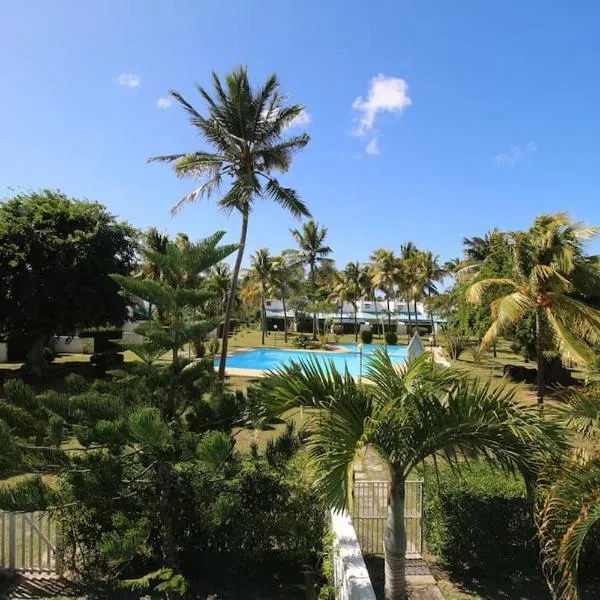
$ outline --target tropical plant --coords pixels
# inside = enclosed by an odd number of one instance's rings
[[[325,244],[328,230],[313,220],[303,224],[302,230],[292,229],[291,232],[295,240],[299,247],[298,254],[298,260],[303,264],[308,267],[309,273],[309,277],[310,293],[309,300],[314,303],[318,300],[316,275],[318,267],[330,261],[327,257],[333,250]],[[313,340],[317,341],[318,328],[317,313],[313,312]]]
[[[344,271],[340,274],[341,280],[340,284],[342,287],[344,296],[353,307],[354,313],[354,321],[355,341],[358,342],[358,334],[359,330],[357,317],[358,309],[358,302],[363,295],[365,291],[369,286],[366,272],[360,266],[359,262],[351,262],[346,265]]]
[[[215,325],[214,321],[206,317],[206,306],[213,299],[215,294],[205,281],[205,276],[212,267],[234,252],[238,246],[233,244],[219,245],[226,232],[217,232],[211,236],[195,243],[190,243],[183,249],[174,244],[167,244],[164,253],[147,249],[143,250],[144,257],[158,266],[165,275],[165,281],[142,280],[113,273],[112,278],[130,295],[152,303],[162,312],[163,322],[150,321],[139,326],[135,331],[145,336],[148,348],[134,344],[122,344],[134,352],[143,348],[145,360],[156,353],[162,348],[163,353],[170,349],[176,364],[179,351],[184,344],[196,342],[209,332]],[[203,286],[194,288],[189,287],[192,280],[197,287],[203,281]],[[148,349],[152,350],[148,356]]]
[[[551,465],[546,474],[545,489],[536,515],[543,559],[542,566],[554,598],[565,600],[580,600],[582,587],[581,568],[588,552],[595,552],[594,560],[599,561],[597,541],[600,530],[600,386],[596,381],[584,388],[564,390],[563,397],[564,403],[550,410],[550,416],[573,432],[573,451],[560,463]]]
[[[275,278],[276,275],[274,265],[274,259],[270,254],[268,249],[263,248],[256,251],[252,257],[247,277],[248,283],[253,284],[256,286],[260,300],[261,328],[261,342],[264,346],[267,326],[266,309],[266,300],[268,296],[274,288]]]
[[[420,253],[418,260],[420,264],[420,277],[419,284],[423,293],[425,293],[429,299],[434,295],[439,295],[438,288],[436,284],[442,281],[446,274],[446,270],[439,265],[439,256],[435,255],[430,251]],[[432,336],[432,343],[436,346],[436,334],[433,313],[430,306],[428,310],[429,314]]]
[[[431,457],[446,460],[458,469],[466,465],[464,457],[479,455],[508,472],[518,471],[529,483],[535,477],[543,457],[549,454],[561,440],[558,428],[541,418],[537,409],[519,404],[513,391],[470,380],[449,369],[438,366],[425,353],[401,371],[397,370],[385,351],[378,351],[367,363],[366,376],[375,385],[361,385],[347,372],[340,374],[332,364],[325,366],[315,361],[305,361],[280,370],[268,380],[271,408],[283,412],[299,405],[318,409],[307,425],[307,443],[317,476],[315,484],[326,502],[333,508],[346,509],[351,494],[352,468],[357,455],[367,447],[375,451],[389,467],[391,486],[388,502],[388,519],[384,538],[385,558],[385,600],[406,600],[405,567],[406,537],[404,507],[405,482],[413,470]]]
[[[191,123],[214,149],[214,153],[202,151],[153,157],[149,160],[172,163],[177,176],[204,180],[202,184],[184,197],[173,209],[175,213],[184,205],[215,194],[226,181],[229,188],[217,203],[226,212],[237,211],[241,216],[242,222],[237,255],[232,274],[231,287],[224,319],[224,331],[219,368],[219,378],[224,380],[227,356],[228,338],[239,276],[245,249],[250,212],[256,199],[262,198],[277,202],[296,217],[310,216],[310,212],[295,190],[282,186],[274,174],[287,172],[291,166],[294,153],[306,146],[310,138],[306,133],[283,138],[284,134],[305,108],[300,105],[285,106],[286,96],[280,93],[277,75],[270,76],[262,87],[256,90],[251,88],[246,67],[241,67],[225,77],[224,82],[213,72],[214,95],[199,86],[198,91],[208,106],[208,116],[203,116],[178,92],[170,92],[188,114]]]
[[[583,255],[583,244],[600,233],[600,228],[587,226],[574,222],[564,213],[538,216],[528,231],[508,233],[507,238],[512,254],[512,276],[483,279],[470,286],[466,293],[467,300],[476,304],[482,302],[489,289],[500,289],[504,293],[491,303],[492,323],[481,342],[482,349],[488,348],[507,329],[518,324],[529,315],[534,314],[537,363],[537,384],[538,402],[542,405],[545,393],[544,363],[546,351],[555,350],[567,363],[585,365],[593,358],[591,347],[600,343],[600,311],[575,297],[574,279],[586,271],[596,278],[597,264]]]
[[[282,255],[274,258],[272,268],[272,279],[273,287],[282,302],[284,317],[284,342],[288,342],[288,332],[287,301],[295,294],[299,293],[302,287],[303,281],[303,274],[302,267],[297,261],[294,254],[284,251]]]
[[[408,317],[408,332],[410,335],[412,329],[411,320],[411,315],[410,302],[414,295],[414,288],[416,281],[416,266],[415,257],[419,253],[414,243],[410,241],[401,245],[400,258],[400,282],[399,282],[403,298],[406,300]],[[418,322],[417,308],[415,299],[415,332]]]
[[[396,286],[399,280],[401,271],[399,262],[392,251],[381,248],[372,253],[370,259],[372,262],[369,271],[373,287],[382,291],[385,297],[387,308],[388,331],[391,331],[391,322],[390,299],[396,296]]]

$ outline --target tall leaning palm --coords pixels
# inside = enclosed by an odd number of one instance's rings
[[[491,303],[493,323],[483,338],[481,346],[486,349],[509,327],[517,324],[530,315],[534,315],[537,358],[537,383],[538,403],[542,405],[545,395],[544,352],[550,350],[558,352],[562,359],[571,364],[588,365],[592,359],[592,347],[600,344],[600,311],[574,296],[577,291],[574,281],[584,278],[597,278],[597,262],[584,255],[582,244],[600,234],[600,228],[587,226],[574,222],[564,213],[538,216],[532,227],[526,231],[506,234],[511,253],[512,277],[484,279],[473,284],[467,290],[467,299],[474,303],[481,303],[489,289],[506,290],[504,294]]]
[[[325,263],[329,262],[328,255],[332,253],[332,249],[325,243],[328,231],[326,227],[320,225],[313,220],[303,224],[302,229],[292,229],[291,232],[299,248],[298,252],[300,261],[309,268],[309,279],[311,298],[311,302],[316,303],[318,299],[317,296],[317,268]],[[317,311],[313,312],[313,339],[317,340],[318,326]]]
[[[212,148],[211,152],[200,151],[153,157],[150,161],[171,162],[178,177],[201,180],[201,185],[188,194],[171,211],[176,213],[182,206],[219,193],[223,186],[226,190],[217,203],[226,212],[237,211],[242,219],[239,246],[234,266],[224,322],[224,332],[218,378],[223,379],[225,375],[229,330],[246,241],[250,213],[254,202],[260,198],[276,202],[297,217],[310,216],[310,212],[295,190],[282,186],[274,174],[287,172],[291,166],[294,153],[306,146],[310,139],[307,133],[284,137],[290,125],[303,112],[303,105],[285,105],[286,96],[280,93],[280,86],[276,75],[270,76],[261,88],[252,89],[246,68],[241,67],[228,74],[223,81],[214,72],[212,77],[214,90],[212,94],[202,87],[197,88],[208,109],[205,117],[177,92],[170,92],[188,114],[191,123]]]
[[[529,482],[534,478],[543,455],[551,451],[559,437],[553,424],[544,421],[534,407],[523,406],[515,400],[513,392],[485,385],[438,366],[425,354],[411,362],[406,369],[398,370],[384,351],[379,351],[370,360],[366,368],[367,377],[376,385],[361,385],[347,372],[341,375],[332,365],[325,367],[313,360],[281,370],[268,382],[270,410],[281,414],[292,407],[303,406],[318,409],[307,424],[309,452],[318,474],[315,484],[326,502],[334,509],[346,509],[351,493],[352,470],[355,459],[367,446],[375,451],[388,466],[391,479],[387,523],[384,538],[385,560],[385,600],[406,600],[405,575],[406,534],[404,510],[406,480],[414,469],[431,457],[449,461],[458,469],[465,464],[463,456],[480,455],[509,472],[519,471]]]

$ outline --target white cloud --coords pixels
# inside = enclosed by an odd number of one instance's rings
[[[158,107],[164,109],[169,108],[172,104],[172,98],[170,97],[162,97],[158,99],[157,104]]]
[[[355,99],[352,106],[361,115],[357,118],[358,124],[354,131],[354,135],[361,136],[373,129],[379,113],[383,112],[400,113],[413,103],[408,96],[408,85],[405,80],[385,75],[381,73],[372,78],[366,100],[361,95]]]
[[[141,82],[141,77],[137,75],[129,73],[121,73],[115,80],[119,85],[130,88],[136,88],[140,86]]]
[[[289,127],[292,127],[308,125],[311,121],[311,116],[307,110],[303,109],[301,113],[290,122]]]
[[[378,138],[374,137],[367,145],[365,150],[367,154],[372,155],[379,155],[380,151],[378,145]]]
[[[526,157],[536,152],[538,148],[536,142],[531,141],[523,146],[513,146],[509,151],[498,154],[494,158],[495,163],[499,165],[509,166],[513,166]]]

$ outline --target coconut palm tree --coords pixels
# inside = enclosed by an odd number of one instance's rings
[[[558,467],[554,463],[547,474],[546,489],[536,515],[541,547],[543,570],[554,597],[563,600],[579,600],[582,596],[579,568],[586,545],[590,547],[590,534],[600,523],[600,384],[595,382],[583,388],[566,390],[563,394],[564,403],[552,409],[550,415],[573,432],[573,449]]]
[[[422,252],[419,258],[421,265],[421,283],[423,291],[426,293],[428,298],[439,293],[437,284],[442,281],[446,274],[446,270],[439,265],[439,256],[434,254],[430,251]],[[436,346],[436,341],[435,328],[432,310],[428,307],[432,334],[432,344]]]
[[[373,252],[370,258],[372,262],[370,270],[371,279],[374,287],[382,291],[385,296],[387,307],[388,330],[391,330],[391,322],[390,299],[396,295],[396,285],[399,279],[400,269],[399,261],[391,250],[387,250],[382,248]]]
[[[248,282],[256,285],[260,295],[261,317],[262,345],[265,345],[265,335],[267,327],[266,312],[266,299],[273,289],[275,285],[275,276],[274,259],[270,254],[268,249],[263,248],[256,251],[251,258],[250,267],[247,278]]]
[[[416,275],[415,270],[415,263],[414,259],[418,251],[414,243],[410,241],[401,246],[400,259],[402,294],[407,303],[408,321],[408,333],[411,334],[411,316],[410,301],[413,297],[413,289]],[[415,332],[417,325],[417,311],[415,306]]]
[[[557,427],[542,419],[535,407],[525,406],[517,401],[513,390],[499,389],[461,376],[453,370],[437,366],[426,353],[411,362],[405,369],[397,370],[384,350],[377,352],[367,363],[366,374],[373,385],[360,385],[348,372],[340,374],[332,364],[324,366],[316,361],[305,361],[280,370],[269,382],[271,410],[280,414],[293,407],[302,406],[318,409],[306,424],[308,449],[317,474],[315,484],[330,507],[339,510],[346,509],[351,495],[352,467],[357,456],[368,447],[375,451],[388,466],[391,479],[388,501],[388,519],[384,537],[385,559],[385,600],[406,600],[405,575],[406,534],[404,510],[405,482],[415,468],[431,457],[448,461],[458,470],[465,465],[464,456],[479,455],[509,472],[519,471],[529,483],[534,479],[543,456],[549,453],[560,439]]]
[[[231,286],[231,269],[229,264],[223,262],[216,265],[211,269],[208,278],[208,283],[211,288],[214,289],[217,295],[217,301],[216,312],[219,319],[224,315]]]
[[[354,319],[355,341],[358,342],[358,333],[357,310],[358,302],[364,294],[366,289],[370,287],[366,272],[360,266],[360,262],[349,262],[346,266],[343,272],[343,279],[344,293],[348,301],[352,304],[354,311]]]
[[[284,342],[288,342],[287,300],[295,294],[298,293],[302,286],[303,273],[302,266],[298,263],[294,254],[287,253],[284,251],[281,256],[275,257],[273,259],[271,280],[273,288],[282,302],[284,317]]]
[[[213,148],[213,152],[199,151],[154,157],[149,160],[172,163],[178,177],[200,179],[201,185],[185,196],[173,209],[173,214],[187,204],[218,193],[224,185],[227,189],[218,202],[219,207],[228,212],[237,211],[242,221],[238,250],[232,274],[231,287],[224,320],[224,333],[219,368],[219,378],[224,379],[227,357],[228,337],[239,275],[244,254],[250,213],[255,201],[260,198],[276,202],[296,217],[310,216],[310,211],[294,189],[282,186],[274,174],[287,172],[291,166],[294,153],[306,146],[310,139],[307,133],[283,137],[289,127],[304,109],[301,105],[285,106],[286,96],[280,93],[280,86],[276,75],[270,76],[261,88],[251,89],[246,67],[240,67],[226,76],[224,82],[213,72],[213,95],[201,87],[197,89],[209,109],[205,117],[176,91],[170,92],[188,114],[192,125],[197,129],[203,139]]]
[[[299,247],[298,254],[298,260],[302,262],[309,269],[310,299],[312,303],[317,303],[317,268],[320,266],[329,262],[328,256],[333,250],[325,244],[328,230],[313,220],[303,223],[302,229],[290,229],[291,233]],[[313,340],[317,339],[318,328],[317,313],[313,311]]]
[[[532,227],[524,232],[513,232],[506,235],[511,251],[512,277],[482,279],[470,286],[466,293],[467,300],[477,304],[482,302],[488,290],[495,288],[506,292],[491,303],[493,322],[481,342],[481,348],[488,348],[508,327],[516,325],[529,315],[535,315],[535,337],[537,360],[537,382],[538,404],[543,404],[545,392],[544,366],[545,360],[544,351],[555,350],[567,363],[585,365],[592,359],[591,347],[600,343],[600,311],[572,295],[575,291],[573,282],[583,271],[597,269],[596,262],[586,260],[583,253],[583,243],[600,234],[600,228],[587,226],[574,222],[564,212],[553,215],[542,215],[536,218]]]

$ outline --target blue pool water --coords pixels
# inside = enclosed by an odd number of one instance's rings
[[[295,350],[259,349],[239,353],[227,358],[227,367],[244,369],[267,370],[273,370],[295,361],[307,360],[313,358],[324,364],[333,363],[337,370],[343,372],[347,366],[349,371],[354,376],[360,376],[360,356],[357,349],[356,344],[340,344],[349,351],[344,353],[334,352],[322,352]],[[403,363],[406,358],[406,347],[400,346],[389,346],[388,351],[393,363]],[[365,367],[365,363],[369,356],[376,349],[383,346],[365,345],[363,347],[363,373]]]

